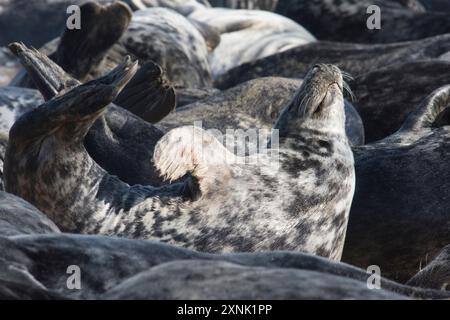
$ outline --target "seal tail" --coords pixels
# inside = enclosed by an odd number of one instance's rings
[[[164,179],[172,181],[176,180],[189,173],[198,180],[199,187],[202,194],[206,193],[213,187],[226,181],[230,174],[229,162],[234,160],[235,156],[228,151],[213,135],[202,129],[194,126],[186,126],[171,130],[159,140],[155,148],[153,160],[156,168]]]
[[[136,74],[123,90],[115,101],[116,104],[126,109],[145,120],[151,123],[157,123],[175,109],[176,101],[175,91],[173,87],[166,78],[160,66],[152,62],[148,62],[140,68]]]
[[[437,127],[450,124],[450,85],[446,85],[436,90],[423,100],[423,101],[416,110],[408,116],[399,132],[412,131],[417,130],[422,128]]]

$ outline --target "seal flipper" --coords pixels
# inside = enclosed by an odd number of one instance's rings
[[[200,191],[203,195],[227,182],[231,175],[231,167],[228,165],[236,161],[236,157],[225,148],[213,135],[202,129],[194,126],[186,126],[171,130],[159,140],[155,148],[153,160],[156,168],[166,180],[174,181],[184,176],[189,173],[197,180]]]
[[[175,108],[176,102],[176,97],[174,89],[165,77],[160,66],[152,62],[148,62],[140,68],[136,74],[123,90],[115,101],[116,104],[128,110],[143,119],[151,123],[157,123],[170,113]]]
[[[95,2],[89,2],[80,6],[80,29],[70,29],[66,28],[62,36],[56,52],[50,57],[67,72],[77,79],[82,80],[103,60],[106,51],[112,47],[120,38],[127,29],[132,17],[132,12],[128,5],[123,2],[119,1],[108,5],[101,5]]]
[[[72,141],[77,141],[82,144],[85,136],[92,125],[105,109],[117,96],[136,72],[137,66],[137,62],[132,62],[129,56],[125,61],[105,76],[82,85],[77,86],[70,90],[54,97],[39,107],[25,114],[18,119],[10,130],[10,136],[17,140],[27,140],[34,141],[40,137],[44,137],[58,130],[71,133],[66,135],[67,140]]]
[[[98,66],[103,59],[106,51],[110,49],[118,40],[126,30],[131,20],[132,14],[127,4],[120,1],[109,5],[103,5],[93,2],[89,2],[80,6],[80,29],[65,29],[55,52],[49,55],[50,60],[53,61],[65,71],[77,79],[84,80],[89,74],[94,72],[95,67]],[[28,76],[26,72],[21,72],[11,83],[11,85],[29,88],[35,88],[35,79],[29,79],[30,73],[28,69]]]
[[[28,48],[22,43],[13,43],[9,45],[9,47],[13,54],[18,57],[28,74],[43,96],[46,102],[59,94],[68,90],[80,84],[80,82],[69,75],[59,66],[48,57],[37,50],[33,48]]]

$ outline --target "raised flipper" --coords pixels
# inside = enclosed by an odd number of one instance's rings
[[[49,100],[57,95],[70,89],[80,84],[80,82],[69,75],[59,66],[48,57],[37,50],[33,48],[28,48],[22,43],[13,43],[9,45],[9,49],[18,57],[34,84],[42,94],[45,100]]]
[[[165,77],[161,68],[156,64],[149,62],[140,69],[117,98],[115,103],[149,122],[154,123],[159,121],[163,118],[175,108],[176,100],[174,89],[168,82]],[[80,84],[80,82],[67,73],[51,59],[34,48],[27,48],[23,43],[12,43],[9,47],[12,52],[18,57],[28,73],[34,84],[43,95],[46,101]]]
[[[103,59],[107,50],[109,50],[119,39],[127,29],[132,17],[132,13],[127,4],[120,1],[109,5],[103,5],[93,2],[89,2],[80,6],[80,29],[65,29],[61,37],[57,50],[49,56],[51,60],[55,61],[65,71],[75,78],[82,81],[98,66]],[[27,74],[22,72],[13,80],[12,85],[21,87],[34,88],[33,81],[30,80]]]
[[[120,94],[115,101],[116,104],[126,109],[147,121],[151,123],[155,123],[161,120],[171,112],[175,108],[176,102],[176,98],[174,89],[165,77],[160,66],[152,62],[148,62],[140,68],[136,74]]]
[[[44,104],[20,117],[15,123],[10,131],[10,139],[25,141],[29,140],[33,141],[40,137],[45,136],[57,130],[65,133],[70,141],[79,141],[81,144],[87,132],[98,117],[100,117],[105,108],[113,101],[133,76],[137,69],[137,62],[132,62],[129,56],[125,61],[113,70],[107,75],[103,77],[75,87],[49,100]]]
[[[229,152],[213,135],[202,129],[194,126],[186,126],[171,130],[159,140],[155,148],[153,160],[156,168],[164,179],[174,181],[189,173],[198,180],[201,193],[205,194],[213,188],[225,182],[230,178],[231,172],[230,163],[236,162],[236,156]]]
[[[197,20],[188,18],[188,19],[202,35],[206,42],[209,51],[212,52],[220,43],[221,39],[221,35],[218,29]]]
[[[77,79],[82,80],[88,75],[91,70],[103,60],[106,51],[112,47],[120,38],[127,29],[132,17],[132,12],[128,5],[120,1],[107,5],[103,5],[93,2],[86,3],[80,7],[81,15],[81,28],[71,30],[66,28],[61,38],[60,43],[54,57],[56,62],[65,70]]]

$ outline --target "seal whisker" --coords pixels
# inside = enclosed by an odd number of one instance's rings
[[[350,98],[350,99],[352,102],[356,100],[356,98],[348,83],[345,81],[343,81],[343,86],[345,93],[346,91]]]

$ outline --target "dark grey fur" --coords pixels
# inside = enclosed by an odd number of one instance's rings
[[[5,185],[7,190],[28,200],[42,210],[65,231],[125,236],[135,238],[151,238],[205,251],[217,252],[230,251],[252,251],[286,249],[306,251],[339,260],[342,248],[354,185],[353,157],[346,137],[342,78],[338,69],[332,66],[319,65],[313,69],[291,103],[280,116],[275,127],[280,129],[280,169],[270,158],[262,156],[260,165],[228,164],[223,156],[219,142],[205,132],[200,144],[194,143],[195,135],[204,133],[188,127],[173,130],[162,138],[156,147],[154,158],[155,164],[165,176],[176,179],[190,172],[195,179],[159,188],[136,186],[131,187],[108,174],[92,160],[83,147],[83,138],[93,123],[120,91],[134,71],[135,65],[127,61],[107,76],[96,81],[79,86],[21,117],[11,129],[5,164]],[[203,142],[206,158],[196,165],[190,156],[198,156]]]
[[[0,279],[8,278],[15,288],[10,294],[20,298],[32,295],[32,291],[24,292],[23,288],[36,288],[39,292],[77,299],[116,298],[120,297],[127,299],[139,297],[146,299],[159,292],[158,298],[175,298],[175,291],[164,291],[170,282],[172,288],[177,287],[180,293],[187,294],[186,290],[191,289],[191,296],[184,297],[190,299],[204,291],[215,292],[214,296],[204,297],[229,299],[246,298],[278,297],[289,298],[336,298],[351,297],[356,299],[377,298],[449,298],[449,293],[409,287],[381,278],[382,291],[363,289],[369,276],[365,271],[352,266],[311,255],[292,252],[277,252],[215,255],[196,252],[156,242],[95,236],[65,235],[43,235],[41,236],[28,236],[10,239],[0,238],[0,249],[3,254],[0,260]],[[249,288],[249,282],[234,283],[230,290],[216,291],[228,285],[226,279],[219,279],[220,275],[209,268],[200,276],[201,269],[199,264],[220,266],[229,272],[239,268],[247,275],[252,273],[255,277]],[[82,290],[68,290],[66,283],[68,275],[66,271],[69,265],[79,265],[82,275]],[[266,283],[271,279],[278,279],[278,284],[272,282],[268,290],[258,290],[254,285]],[[279,287],[284,284],[289,287],[303,286],[294,292]],[[190,281],[195,280],[207,284],[200,289]],[[139,278],[147,288],[143,288],[138,284],[129,286]],[[167,276],[161,269],[178,270]],[[149,273],[153,275],[154,282],[148,286]],[[5,285],[0,281],[0,297],[4,297],[1,290]],[[266,275],[266,281],[257,274],[261,272]],[[207,282],[215,276],[217,283]],[[126,288],[120,294],[118,288]],[[281,273],[283,277],[277,276],[273,273]],[[295,281],[293,276],[302,278]],[[313,278],[318,282],[310,283]],[[166,284],[162,283],[162,279],[166,279]],[[181,282],[175,281],[180,276]],[[6,268],[13,265],[17,268]],[[6,267],[2,269],[2,261]],[[247,291],[253,287],[252,293]],[[327,285],[325,279],[330,280]]]
[[[221,89],[229,88],[247,80],[261,77],[276,76],[295,78],[305,73],[314,63],[330,63],[335,64],[343,70],[349,73],[354,77],[398,63],[410,62],[420,60],[438,59],[445,54],[450,51],[450,35],[442,35],[420,40],[391,44],[361,44],[321,41],[304,45],[254,61],[247,63],[230,70],[215,81],[215,86]],[[387,86],[393,84],[387,82]]]
[[[407,282],[408,285],[416,287],[425,288],[429,288],[439,290],[445,290],[450,291],[450,246],[446,246],[439,254],[436,258],[431,261],[428,265],[412,278]]]
[[[439,89],[422,102],[415,112],[410,115],[398,132],[378,142],[354,148],[357,183],[351,211],[343,258],[348,263],[363,267],[374,264],[380,266],[384,276],[403,283],[413,276],[429,261],[435,257],[446,243],[450,243],[450,215],[448,209],[450,205],[446,190],[450,190],[450,177],[448,165],[450,161],[450,128],[449,123],[450,87],[446,86]]]
[[[292,1],[279,1],[276,11],[297,21],[321,40],[366,43],[385,43],[420,39],[450,32],[450,20],[447,12],[418,12],[404,7],[400,4],[386,0],[292,0]],[[381,30],[368,30],[366,23],[369,16],[366,11],[370,5],[378,5],[381,9]]]
[[[264,10],[273,11],[278,3],[278,0],[209,0],[209,3],[214,7],[226,7],[234,9],[245,9],[260,10]]]
[[[349,82],[354,94],[356,97],[354,104],[364,122],[366,142],[372,142],[383,138],[397,131],[410,113],[414,111],[417,105],[429,94],[440,87],[449,83],[450,75],[450,62],[446,61],[441,61],[431,60],[429,61],[419,61],[389,66],[366,74],[355,78],[355,80]]]

